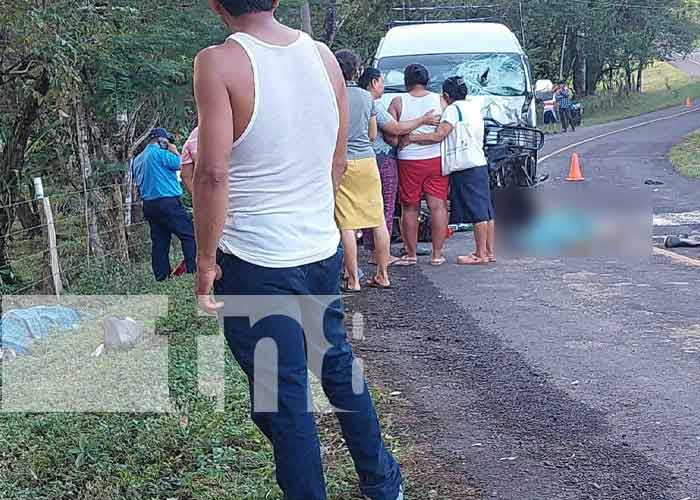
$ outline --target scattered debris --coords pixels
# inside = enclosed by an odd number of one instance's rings
[[[648,179],[643,183],[646,185],[652,185],[656,186],[660,185],[664,185],[665,183],[661,181],[653,179]]]
[[[515,456],[511,456],[513,457],[504,457],[499,459],[499,461],[514,461],[518,458]]]
[[[126,317],[109,316],[103,320],[104,338],[105,348],[108,350],[129,350],[134,348],[143,335],[143,326],[132,318]]]

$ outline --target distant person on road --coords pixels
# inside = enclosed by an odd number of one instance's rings
[[[390,259],[390,239],[385,220],[381,181],[372,142],[377,136],[377,109],[371,94],[357,85],[356,81],[361,63],[360,57],[353,50],[343,49],[335,53],[346,82],[350,113],[350,123],[348,143],[348,166],[336,195],[335,214],[337,223],[340,228],[344,251],[347,282],[343,290],[347,293],[355,293],[360,291],[357,243],[357,231],[367,227],[372,231],[375,244],[374,257],[377,267],[375,276],[368,281],[367,286],[383,289],[390,288],[391,284],[388,273],[388,267]]]
[[[145,149],[134,161],[133,166],[134,178],[143,200],[143,213],[149,224],[152,243],[152,268],[156,280],[163,281],[171,275],[170,254],[171,238],[173,234],[180,240],[185,259],[186,273],[194,273],[196,269],[196,248],[193,224],[189,215],[181,203],[182,187],[177,175],[180,170],[181,160],[177,147],[173,143],[174,137],[162,128],[154,128],[150,134],[150,141]]]
[[[455,76],[447,79],[443,85],[443,97],[448,105],[443,114],[442,121],[436,132],[429,134],[411,134],[408,139],[409,144],[442,144],[443,160],[447,166],[450,155],[459,159],[458,169],[450,173],[450,224],[473,224],[476,247],[475,251],[468,255],[458,257],[457,262],[463,265],[472,265],[487,264],[496,260],[494,250],[495,229],[494,216],[490,187],[490,179],[484,149],[484,123],[479,104],[467,102],[468,88],[462,77]],[[461,127],[460,144],[457,140],[457,127]],[[457,148],[462,148],[458,157],[456,152]]]
[[[349,113],[347,83],[331,50],[302,33],[278,23],[273,14],[280,0],[209,0],[210,6],[233,33],[226,42],[203,50],[196,57],[194,83],[199,119],[199,141],[193,195],[198,248],[197,296],[200,308],[219,315],[229,347],[250,382],[252,419],[274,447],[276,478],[286,500],[326,500],[324,472],[314,415],[308,406],[311,399],[308,371],[313,369],[334,408],[360,480],[361,493],[373,500],[403,500],[400,466],[385,447],[376,411],[346,335],[340,292],[340,278],[343,259],[339,231],[334,219],[335,195],[347,168]],[[263,319],[228,315],[225,308],[245,301],[262,310]],[[302,321],[281,313],[274,304],[281,304]],[[373,223],[385,227],[378,200],[379,217]],[[213,287],[218,301],[210,296]]]
[[[561,82],[555,94],[555,98],[558,105],[563,132],[566,132],[569,124],[573,133],[575,130],[575,124],[572,112],[572,103],[571,99],[572,97],[571,92],[565,82]]]
[[[398,122],[389,114],[386,106],[382,103],[381,98],[384,93],[384,77],[378,69],[371,67],[366,69],[358,81],[359,86],[368,91],[375,100],[375,106],[377,110],[377,121],[379,132],[372,145],[375,152],[381,180],[385,217],[388,233],[391,238],[393,231],[395,207],[398,190],[398,167],[396,149],[398,145],[399,136],[403,136],[424,125],[438,125],[440,121],[440,116],[431,110],[421,117],[407,122]],[[363,241],[366,247],[373,252],[375,248],[373,235],[372,231],[364,231]],[[388,265],[394,265],[399,259],[392,256]],[[372,257],[371,264],[376,263]]]
[[[400,149],[398,154],[399,164],[399,193],[402,209],[402,235],[405,245],[406,255],[396,264],[409,266],[417,264],[417,250],[420,204],[424,194],[431,213],[432,258],[431,264],[437,266],[444,264],[443,249],[448,224],[447,205],[449,181],[441,172],[441,152],[439,143],[424,145],[413,142]],[[441,96],[427,89],[430,78],[427,68],[419,64],[411,64],[405,69],[404,76],[405,85],[408,93],[395,98],[389,107],[389,112],[398,121],[406,121],[416,119],[431,111],[441,115],[443,108]],[[424,125],[416,130],[414,134],[429,134],[436,132],[436,126]]]

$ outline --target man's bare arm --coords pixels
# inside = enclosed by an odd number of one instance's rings
[[[324,44],[318,42],[319,51],[329,76],[335,92],[340,119],[340,123],[332,167],[332,173],[333,183],[335,191],[339,189],[341,181],[347,169],[347,151],[349,132],[349,113],[350,113],[345,80],[336,58],[329,48]]]
[[[225,221],[228,199],[228,173],[233,135],[233,112],[230,98],[221,68],[236,61],[222,61],[222,55],[215,47],[200,52],[195,61],[194,85],[199,117],[199,143],[197,167],[195,171],[193,201],[197,248],[198,284],[197,292],[200,297],[209,295],[217,272],[216,252]]]

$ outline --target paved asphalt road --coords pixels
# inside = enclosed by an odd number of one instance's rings
[[[684,58],[680,58],[672,62],[672,65],[681,70],[692,76],[700,77],[700,51],[693,53]]]
[[[458,267],[452,264],[437,268],[421,265],[422,272],[442,294],[455,300],[486,335],[492,335],[523,358],[534,377],[543,376],[542,388],[565,396],[551,401],[553,407],[567,406],[569,419],[578,419],[569,436],[582,444],[570,456],[587,475],[583,481],[592,486],[586,490],[565,472],[551,473],[546,456],[561,453],[555,444],[527,430],[539,428],[536,422],[526,422],[532,406],[539,404],[529,392],[519,402],[525,420],[521,429],[490,426],[489,420],[468,417],[451,425],[452,434],[460,437],[459,449],[470,470],[485,486],[486,498],[515,500],[604,499],[700,500],[700,267],[687,266],[658,255],[640,261],[615,261],[608,259],[503,259],[490,267]],[[682,107],[608,125],[587,128],[549,139],[543,156],[572,143],[651,120],[667,118],[648,125],[588,142],[547,159],[540,167],[552,177],[541,189],[546,193],[563,193],[572,186],[564,180],[572,150],[580,154],[587,181],[574,188],[593,197],[600,186],[613,186],[634,192],[651,194],[654,214],[699,212],[698,219],[684,226],[654,227],[655,235],[700,229],[700,182],[684,179],[674,172],[666,157],[670,147],[700,126],[700,109],[674,118],[668,117],[688,110]],[[468,236],[460,235],[447,243],[447,254],[451,261],[471,244]],[[616,485],[625,478],[639,485],[639,494],[632,494]],[[663,185],[645,186],[647,178],[662,181]],[[468,393],[471,382],[465,378],[462,393]],[[511,455],[518,455],[504,468],[502,461]],[[700,258],[700,249],[687,254]],[[539,414],[546,415],[547,400]],[[478,440],[485,446],[470,446]]]

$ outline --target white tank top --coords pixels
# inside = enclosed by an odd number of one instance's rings
[[[334,218],[334,194],[332,180],[332,164],[339,126],[339,114],[335,93],[315,42],[305,34],[300,33],[299,39],[287,46],[271,45],[246,34],[238,33],[229,37],[244,47],[253,68],[255,88],[254,110],[248,127],[233,145],[229,173],[229,197],[227,217],[219,247],[223,251],[259,266],[273,268],[295,267],[327,259],[337,252],[340,237]]]
[[[423,115],[432,110],[438,115],[442,113],[441,98],[439,94],[431,93],[422,97],[415,97],[409,94],[405,94],[401,96],[402,106],[401,121],[407,121],[422,117]],[[441,148],[440,143],[432,145],[425,145],[411,144],[399,151],[398,158],[401,160],[419,160],[436,158],[441,157]],[[430,133],[436,132],[436,126],[424,125],[415,130],[413,134]]]

